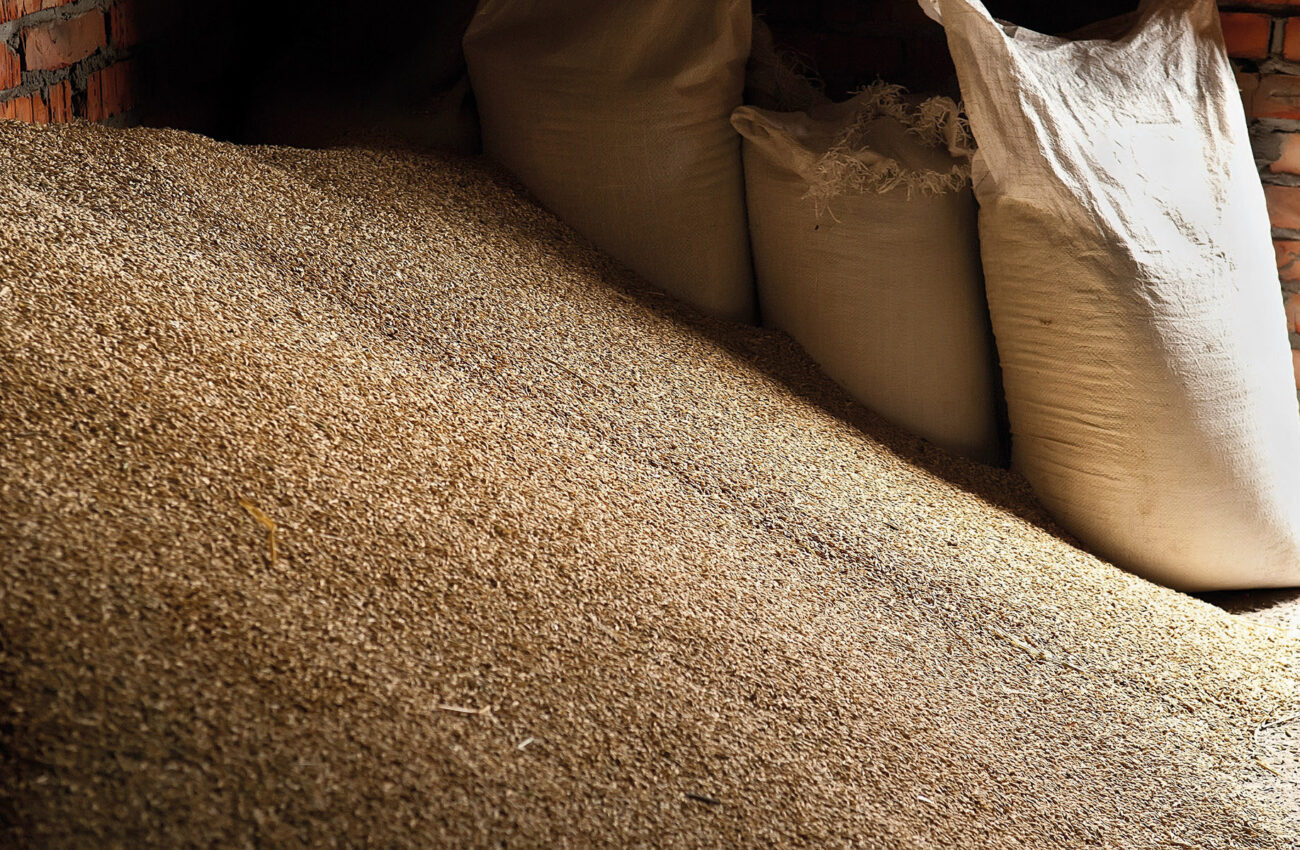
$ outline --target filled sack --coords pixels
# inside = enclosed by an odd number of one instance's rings
[[[975,205],[969,186],[969,139],[955,103],[946,98],[906,103],[899,87],[876,84],[843,103],[818,105],[806,112],[776,112],[747,106],[734,111],[731,122],[742,136],[749,218],[763,323],[789,332],[827,373],[859,401],[889,419],[954,452],[993,464],[1001,460],[996,397],[996,367],[980,272]]]
[[[920,0],[923,7],[944,25],[978,148],[973,164],[984,272],[1012,430],[1013,463],[1064,527],[1114,563],[1178,589],[1300,585],[1300,422],[1266,208],[1247,136],[1247,128],[1213,0],[1148,0],[1114,37],[1067,41],[995,21],[978,0]]]
[[[514,173],[544,204],[603,250],[666,291],[714,315],[747,322],[754,319],[754,291],[745,217],[739,140],[727,122],[732,110],[740,105],[751,35],[749,0],[698,3],[681,0],[635,0],[613,4],[596,0],[482,0],[462,41],[480,118],[485,152]]]

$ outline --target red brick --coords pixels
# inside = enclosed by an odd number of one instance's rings
[[[0,117],[29,122],[46,123],[49,117],[49,109],[46,102],[39,92],[10,100],[0,104]]]
[[[1300,229],[1300,187],[1266,185],[1264,188],[1270,220],[1275,227],[1290,229]]]
[[[1289,133],[1283,138],[1278,158],[1268,166],[1271,173],[1279,173],[1300,174],[1300,133]]]
[[[65,80],[47,90],[9,100],[0,103],[0,119],[6,118],[36,123],[65,123],[71,121],[73,117],[71,91],[71,83]]]
[[[24,104],[19,105],[19,118],[33,123],[42,124],[48,123],[48,106],[39,92],[30,95],[23,99]]]
[[[134,74],[133,63],[127,61],[117,63],[91,75],[87,83],[86,118],[92,121],[102,121],[134,107]]]
[[[75,1],[73,0],[0,0],[0,23],[4,23],[44,9],[55,8]]]
[[[31,94],[30,98],[32,113],[32,122],[40,124],[45,124],[50,123],[51,115],[50,105],[48,101],[44,96],[44,91]]]
[[[1276,263],[1281,281],[1291,283],[1300,282],[1300,241],[1292,240],[1274,240]]]
[[[1300,61],[1300,18],[1294,17],[1286,19],[1282,49],[1283,58],[1293,61]]]
[[[1300,119],[1300,77],[1278,74],[1270,74],[1262,76],[1252,99],[1252,116],[1257,117],[1292,119]]]
[[[23,34],[24,57],[27,70],[53,70],[70,66],[107,46],[105,16],[101,10],[95,10],[68,20],[52,22],[25,30]]]
[[[1261,60],[1268,57],[1270,43],[1272,19],[1269,15],[1255,13],[1223,12],[1220,17],[1229,55],[1236,58]]]
[[[110,9],[110,33],[112,46],[122,49],[133,47],[139,43],[139,12],[136,0],[118,0]]]
[[[0,42],[0,90],[13,88],[19,85],[21,80],[21,69],[19,57],[11,48]]]
[[[51,123],[66,123],[71,121],[74,116],[71,99],[71,85],[69,81],[65,80],[50,88],[46,92],[50,118]]]
[[[1300,331],[1300,294],[1289,294],[1285,303],[1285,310],[1288,332],[1294,332]]]
[[[87,82],[84,112],[82,117],[95,122],[104,120],[106,116],[102,96],[102,71],[91,75]]]

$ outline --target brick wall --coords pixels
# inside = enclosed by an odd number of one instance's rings
[[[1286,300],[1298,386],[1300,378],[1300,336],[1296,332],[1300,327],[1300,0],[1283,2],[1225,2],[1220,4],[1225,37],[1237,71],[1245,109],[1250,118],[1252,143],[1263,181],[1272,227],[1280,279]]]
[[[0,0],[0,117],[45,123],[68,121],[75,117],[117,123],[130,123],[136,87],[132,52],[138,41],[131,0]]]
[[[778,45],[806,58],[825,82],[828,94],[835,99],[878,78],[921,92],[958,94],[953,67],[942,28],[926,17],[915,0],[752,0],[755,12],[763,17],[773,31]],[[1137,0],[1075,0],[1069,3],[1045,3],[1040,0],[985,0],[992,14],[1041,32],[1064,33],[1092,22],[1135,9]]]

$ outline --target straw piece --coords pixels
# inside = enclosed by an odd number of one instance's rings
[[[945,97],[932,97],[914,107],[904,101],[904,87],[877,81],[855,93],[856,113],[808,174],[809,186],[806,196],[815,201],[818,210],[828,210],[831,201],[840,195],[867,192],[886,193],[902,187],[909,193],[941,194],[960,190],[969,186],[971,171],[969,157],[974,151],[974,142],[960,105]],[[892,157],[869,155],[868,131],[871,124],[881,118],[889,118],[901,124],[925,145],[946,150],[959,160],[946,171],[919,170],[907,167]]]
[[[276,535],[276,523],[249,500],[241,498],[240,505],[269,533],[267,538],[268,544],[270,565],[274,566],[277,558]]]

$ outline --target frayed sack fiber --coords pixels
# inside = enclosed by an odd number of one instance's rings
[[[732,124],[742,134],[749,216],[763,322],[791,334],[835,381],[876,412],[953,452],[995,464],[1002,458],[996,408],[996,366],[980,274],[975,205],[969,186],[969,140],[954,102],[937,97],[912,106],[904,101],[900,87],[876,84],[844,103],[820,105],[807,112],[775,112],[744,106],[733,113]]]
[[[671,0],[634,2],[482,0],[464,38],[465,55],[480,114],[485,151],[513,172],[544,204],[606,252],[664,290],[716,316],[744,321],[754,319],[754,293],[745,216],[739,141],[727,121],[732,110],[740,105],[751,35],[749,0],[704,4]]]
[[[1145,2],[1129,28],[1111,40],[1064,40],[996,22],[977,0],[921,0],[945,27],[979,149],[973,163],[985,276],[1013,434],[1013,463],[1060,522],[1096,552],[1146,577],[1185,590],[1296,585],[1300,579],[1300,427],[1266,209],[1213,0]]]

